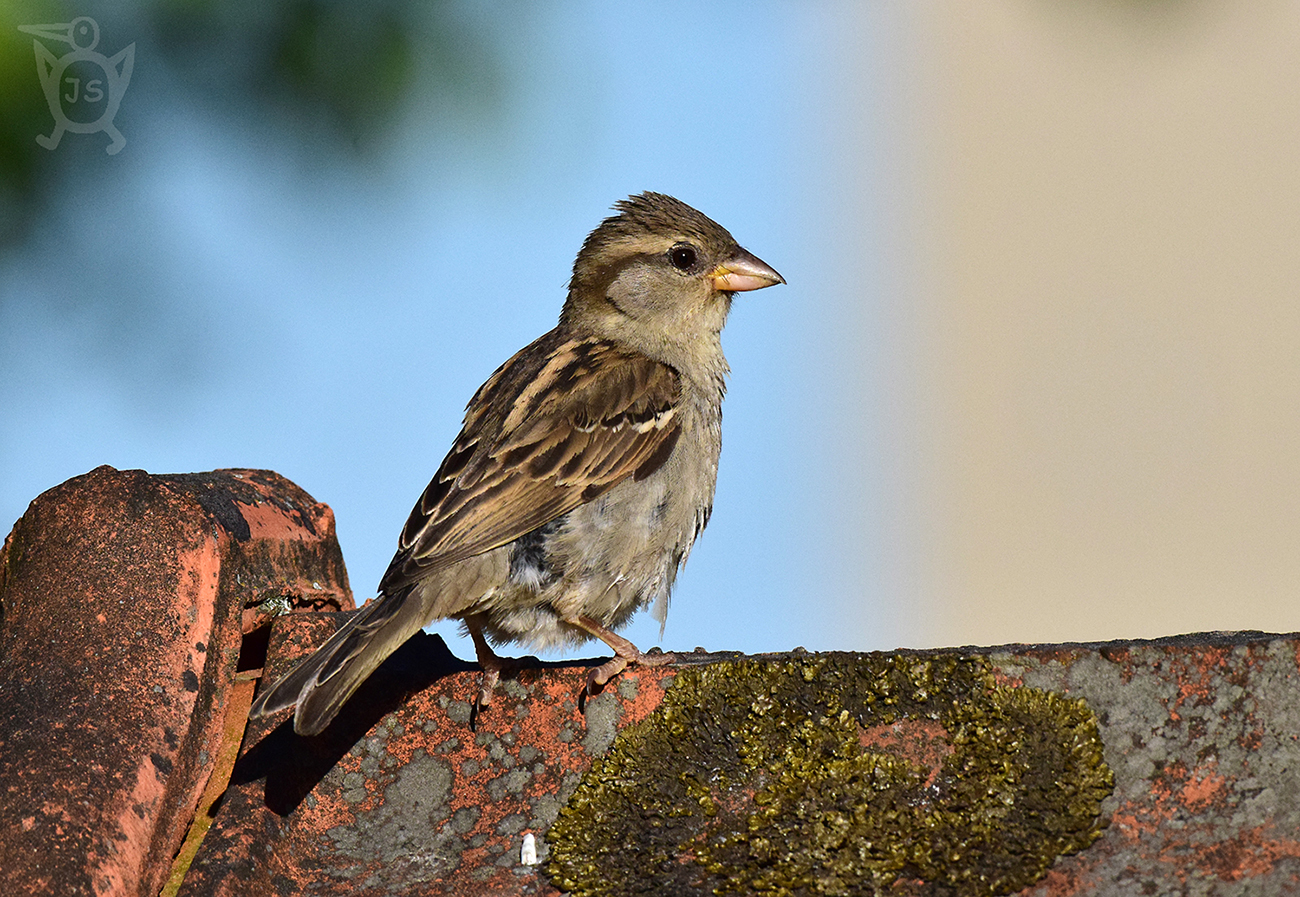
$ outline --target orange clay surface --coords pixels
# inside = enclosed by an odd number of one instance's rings
[[[329,509],[274,473],[244,470],[168,476],[100,468],[39,496],[5,542],[0,570],[0,894],[158,895],[199,803],[221,752],[221,730],[239,680],[257,675],[278,676],[332,633],[353,605]],[[655,712],[681,664],[712,663],[722,655],[681,654],[678,665],[627,671],[579,707],[588,663],[543,664],[502,683],[490,708],[473,715],[478,670],[449,654],[439,637],[421,633],[375,672],[321,737],[299,738],[282,716],[248,725],[225,792],[211,808],[212,823],[178,889],[181,895],[348,895],[554,895],[542,865],[521,862],[528,835],[545,861],[547,831],[585,773],[621,730]],[[961,649],[988,657],[1000,685],[1046,689],[1085,700],[1097,717],[1116,791],[1102,805],[1109,827],[1091,848],[1060,860],[1027,894],[1300,894],[1300,640],[1294,634],[1204,633],[1146,642]],[[862,730],[863,749],[891,751],[935,771],[950,754],[946,731],[922,720]]]

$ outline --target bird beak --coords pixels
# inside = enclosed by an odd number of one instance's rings
[[[735,292],[755,290],[785,282],[783,277],[770,266],[744,249],[740,249],[737,253],[716,267],[709,275],[716,289],[720,291]]]
[[[64,23],[62,24],[50,24],[19,26],[18,30],[35,36],[53,40],[57,40],[65,43],[72,44],[71,35],[72,23]]]

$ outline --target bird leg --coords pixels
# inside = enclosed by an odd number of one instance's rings
[[[564,621],[579,627],[602,640],[614,650],[615,656],[610,660],[591,670],[587,676],[586,694],[596,694],[601,687],[631,664],[646,666],[658,666],[676,662],[676,655],[669,653],[646,654],[642,652],[630,641],[618,635],[589,617],[579,616]]]
[[[463,620],[475,646],[476,658],[483,671],[480,691],[475,704],[475,710],[486,707],[490,704],[492,695],[503,673],[512,674],[523,668],[537,663],[537,658],[531,656],[520,658],[502,658],[493,651],[483,634],[481,624],[473,617]]]

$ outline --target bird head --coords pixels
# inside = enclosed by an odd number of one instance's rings
[[[689,344],[705,334],[715,337],[722,329],[734,294],[786,282],[777,271],[740,246],[728,231],[695,209],[668,195],[646,192],[616,203],[616,214],[604,220],[586,239],[576,261],[561,321],[630,345],[653,356],[663,356],[655,348]]]

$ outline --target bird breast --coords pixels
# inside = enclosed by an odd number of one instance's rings
[[[629,478],[599,498],[581,506],[561,518],[525,536],[510,545],[510,582],[514,587],[534,592],[538,603],[552,605],[561,617],[569,614],[590,616],[609,626],[616,626],[645,604],[656,603],[656,616],[662,620],[676,573],[708,519],[713,499],[720,446],[720,415],[700,415],[693,402],[683,403],[682,436],[664,464],[643,479]]]

